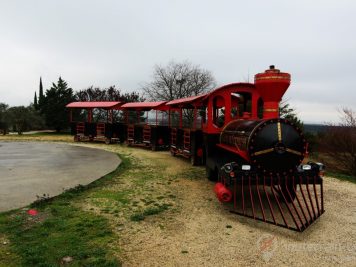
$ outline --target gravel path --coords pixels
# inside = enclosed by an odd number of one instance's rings
[[[120,232],[122,242],[121,246],[124,257],[124,266],[244,266],[248,265],[317,266],[333,266],[339,264],[346,266],[356,266],[356,185],[328,177],[324,179],[325,203],[325,213],[310,227],[302,233],[298,233],[231,214],[217,201],[213,192],[213,183],[208,182],[204,175],[204,169],[200,167],[201,175],[195,179],[187,179],[184,175],[185,170],[191,168],[186,161],[174,158],[163,152],[153,152],[137,149],[132,152],[133,156],[154,164],[161,161],[170,166],[165,171],[172,175],[179,175],[174,187],[177,197],[178,211],[174,212],[169,211],[141,222],[129,230]]]

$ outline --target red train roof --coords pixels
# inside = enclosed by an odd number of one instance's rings
[[[204,95],[193,96],[179,99],[173,100],[165,104],[170,106],[175,105],[181,105],[188,104],[192,102],[200,99],[206,96],[208,94],[202,94]]]
[[[218,92],[223,91],[231,87],[245,88],[254,89],[255,87],[255,85],[251,83],[236,82],[238,83],[234,83],[226,84],[215,89],[211,91],[207,94],[206,94],[204,99],[208,98],[210,94],[211,95],[212,95]]]
[[[167,101],[161,101],[157,102],[133,102],[127,103],[121,106],[121,108],[126,109],[161,109],[165,109],[164,106]]]
[[[121,105],[122,102],[118,101],[85,101],[81,102],[72,102],[66,105],[67,108],[115,108]]]

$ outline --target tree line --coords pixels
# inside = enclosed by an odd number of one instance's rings
[[[2,133],[5,134],[9,131],[14,131],[21,135],[25,131],[33,130],[50,129],[56,130],[58,132],[69,129],[69,115],[66,106],[69,102],[78,101],[122,101],[127,102],[144,101],[143,97],[138,92],[124,93],[113,85],[108,88],[91,87],[75,92],[69,87],[67,82],[60,76],[56,83],[52,83],[52,86],[44,92],[41,78],[40,77],[39,93],[37,98],[37,92],[35,92],[34,101],[28,106],[19,106],[11,107],[4,103],[0,103],[0,128]]]

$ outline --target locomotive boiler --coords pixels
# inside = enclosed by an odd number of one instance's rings
[[[241,165],[244,162],[252,164],[256,169],[265,173],[269,173],[280,174],[293,172],[297,166],[301,163],[306,153],[306,141],[301,131],[294,125],[288,121],[283,119],[264,119],[260,120],[238,120],[232,121],[226,125],[220,136],[220,143],[230,147],[231,151],[236,150],[236,154],[243,153],[247,156],[240,161]]]

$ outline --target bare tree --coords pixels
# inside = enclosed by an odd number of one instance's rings
[[[349,108],[344,108],[340,111],[341,115],[341,121],[338,125],[330,124],[327,131],[320,141],[320,148],[327,153],[332,160],[336,162],[338,166],[342,166],[342,167],[347,173],[351,175],[356,176],[356,112]]]
[[[215,87],[216,83],[214,78],[211,72],[201,68],[197,65],[193,65],[187,61],[179,63],[172,61],[166,66],[156,65],[154,68],[153,77],[153,81],[148,83],[143,86],[143,90],[150,100],[154,101],[161,100],[170,100],[192,96],[198,95],[209,91]]]

